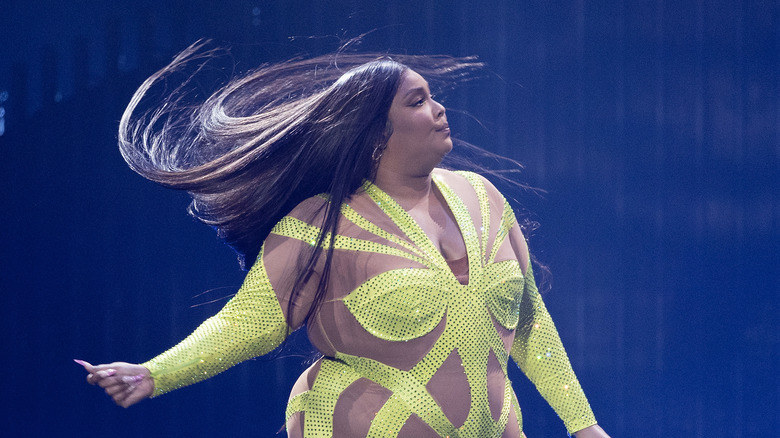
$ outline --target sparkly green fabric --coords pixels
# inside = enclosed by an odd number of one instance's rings
[[[526,275],[526,290],[519,309],[520,320],[516,330],[515,340],[510,351],[511,356],[526,375],[563,420],[569,432],[575,432],[596,423],[592,410],[574,373],[553,322],[544,304],[535,284],[532,271],[529,269]]]
[[[209,378],[242,361],[268,353],[282,343],[287,333],[287,326],[279,303],[270,283],[263,263],[259,261],[250,269],[242,286],[235,296],[230,300],[218,314],[208,319],[184,340],[172,348],[142,365],[149,369],[155,384],[154,396]],[[262,253],[258,260],[262,260]]]
[[[530,265],[524,276],[517,260],[496,261],[496,255],[515,222],[514,214],[506,202],[500,221],[491,222],[488,194],[479,175],[460,173],[474,188],[480,203],[479,233],[465,204],[437,175],[433,179],[453,213],[464,238],[468,259],[468,284],[460,283],[437,248],[409,215],[393,199],[369,182],[363,189],[406,235],[398,237],[367,220],[346,204],[341,207],[343,219],[394,246],[337,234],[333,248],[338,251],[375,253],[405,258],[422,268],[391,269],[370,278],[340,299],[365,331],[384,341],[401,342],[413,340],[430,333],[444,320],[444,330],[425,356],[409,370],[402,370],[370,358],[336,352],[335,357],[323,359],[312,388],[291,398],[287,410],[287,419],[297,412],[304,412],[303,433],[305,437],[333,437],[333,413],[341,394],[358,379],[366,378],[393,393],[370,422],[369,437],[396,437],[410,416],[417,416],[441,437],[499,437],[506,428],[512,409],[521,424],[520,409],[507,375],[508,351],[493,322],[516,333],[510,354],[564,421],[570,433],[596,423],[569,363],[554,326],[535,287]],[[264,353],[277,346],[284,336],[285,321],[260,257],[239,293],[218,315],[209,320],[180,345],[145,364],[155,376],[156,394],[206,378],[244,359]],[[465,422],[456,428],[425,386],[451,354],[459,356],[469,386],[470,405]],[[496,356],[504,376],[503,402],[497,421],[492,416],[488,399],[487,366],[490,355]],[[271,233],[314,245],[320,229],[288,215],[274,229]],[[488,230],[490,223],[499,224],[497,232]]]

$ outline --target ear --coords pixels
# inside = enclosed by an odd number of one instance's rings
[[[388,117],[383,134],[382,142],[386,144],[389,139],[392,135],[393,131],[393,127],[389,117]]]

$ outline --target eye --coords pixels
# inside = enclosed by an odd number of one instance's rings
[[[423,106],[426,101],[430,99],[433,100],[435,95],[431,94],[430,95],[421,97],[410,106],[419,107]]]

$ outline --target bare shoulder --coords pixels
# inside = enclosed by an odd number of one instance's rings
[[[325,208],[328,203],[327,198],[320,196],[314,196],[309,198],[308,198],[296,205],[287,215],[303,221],[310,224],[316,224],[321,223],[325,212]]]
[[[507,213],[506,209],[509,209],[509,217],[513,218],[510,226],[508,232],[509,241],[517,259],[524,268],[528,265],[530,256],[529,256],[527,244],[525,237],[519,224],[511,212],[511,208],[502,194],[488,179],[477,173],[470,173],[482,182],[493,212],[497,213],[496,218],[501,218],[501,212]],[[458,193],[464,200],[467,206],[472,206],[476,205],[476,193],[469,179],[465,176],[463,172],[454,172],[449,170],[436,168],[433,175],[442,179],[447,185]]]
[[[471,184],[468,180],[462,173],[440,168],[434,169],[434,174],[440,177],[449,185],[458,191],[471,186]],[[469,174],[474,175],[482,181],[489,199],[492,204],[502,205],[505,203],[505,199],[498,189],[494,186],[492,182],[482,175],[474,172],[468,172]]]
[[[476,194],[472,185],[466,177],[459,172],[452,171],[447,169],[435,168],[433,172],[433,177],[445,183],[449,188],[469,205],[470,204],[478,205]]]
[[[477,174],[482,181],[484,185],[489,199],[493,202],[504,204],[505,202],[505,198],[492,182],[482,175]]]

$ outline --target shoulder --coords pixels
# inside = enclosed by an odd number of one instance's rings
[[[309,224],[321,224],[324,216],[327,205],[329,204],[327,196],[323,195],[317,195],[304,200],[295,206],[285,217],[298,219]]]
[[[463,193],[461,192],[469,187],[474,191],[476,191],[478,196],[482,193],[486,195],[491,204],[505,205],[506,201],[504,197],[498,189],[486,178],[478,173],[467,171],[454,171],[440,168],[436,168],[433,175],[440,178],[451,187],[460,195]]]
[[[289,212],[277,221],[264,241],[264,246],[269,247],[274,247],[290,239],[309,242],[319,236],[324,219],[328,202],[326,198],[316,196],[308,198],[298,204]]]
[[[507,232],[513,249],[522,266],[527,266],[529,258],[527,244],[524,236],[512,208],[498,189],[485,177],[477,173],[464,171],[453,171],[436,168],[433,175],[440,178],[468,205],[470,199],[482,198],[487,200],[491,211],[498,213],[497,217],[501,217],[502,225]]]

